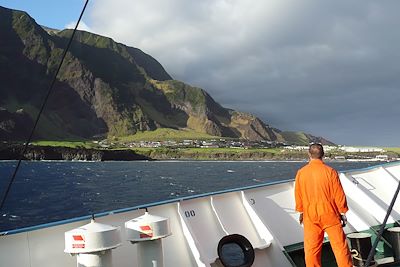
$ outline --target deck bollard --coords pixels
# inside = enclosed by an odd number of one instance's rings
[[[351,233],[347,235],[347,237],[350,241],[351,248],[351,252],[353,265],[359,267],[363,267],[367,260],[370,251],[372,247],[372,244],[371,239],[372,235],[368,233],[360,233],[356,232],[358,233]],[[371,266],[375,265],[375,261],[373,259],[369,265],[370,266]]]
[[[387,232],[389,236],[389,241],[392,246],[393,254],[395,262],[400,260],[400,227],[393,227],[387,229]]]

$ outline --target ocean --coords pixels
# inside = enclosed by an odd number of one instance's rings
[[[119,162],[58,162],[28,161],[22,163],[18,174],[3,208],[0,212],[0,231],[8,230],[56,221],[113,210],[130,207],[188,196],[284,180],[294,179],[297,170],[307,162],[239,161],[141,161]],[[6,185],[10,179],[17,161],[0,161],[0,188],[3,195]],[[327,162],[339,171],[363,168],[378,164],[373,162]]]

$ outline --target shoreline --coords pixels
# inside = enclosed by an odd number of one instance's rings
[[[132,149],[128,148],[110,149],[75,147],[33,145],[28,147],[27,151],[23,157],[24,161],[50,161],[91,162],[138,161],[159,161],[166,162],[171,161],[175,162],[180,161],[228,162],[295,162],[305,162],[309,160],[306,151],[292,151],[281,149],[253,149],[243,150],[211,149],[202,148],[198,149],[194,148],[179,149],[166,147],[153,149]],[[327,162],[388,162],[395,161],[400,159],[398,154],[393,152],[386,152],[390,156],[386,159],[375,158],[381,153],[330,153],[329,151],[324,159]],[[12,144],[0,146],[0,161],[6,161],[19,160],[21,151],[24,147],[20,144]],[[340,159],[336,158],[340,155]]]
[[[89,162],[112,161],[122,161],[145,160],[152,160],[152,159],[144,155],[139,154],[132,150],[126,149],[110,150],[80,147],[76,148],[53,146],[29,146],[26,152],[22,157],[22,160],[31,161],[84,161]],[[4,146],[0,146],[0,160],[19,160],[21,157],[21,153],[23,149],[23,145],[15,145]]]
[[[306,163],[309,161],[305,159],[303,160],[284,160],[286,159],[278,160],[267,160],[257,159],[251,160],[247,159],[241,160],[240,159],[236,160],[225,160],[211,159],[207,160],[201,159],[150,159],[152,160],[144,159],[137,159],[136,162],[161,162],[165,163],[188,162],[216,163],[232,163],[239,162],[248,163],[255,162],[284,163],[282,162],[291,163],[295,162],[300,163]],[[89,160],[54,160],[28,159],[24,159],[21,161],[32,162],[43,162],[66,163],[64,162],[73,163],[97,163],[102,162],[102,163],[125,162],[129,162],[133,160],[105,160],[101,161]],[[328,163],[332,162],[337,163],[365,162],[378,163],[387,163],[391,162],[400,161],[400,159],[384,161],[380,160],[372,160],[354,159],[344,160],[324,159],[324,162]],[[19,159],[0,159],[0,162],[17,162]]]

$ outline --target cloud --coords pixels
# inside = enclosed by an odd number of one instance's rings
[[[90,32],[96,32],[88,26],[85,22],[81,20],[78,26],[78,30],[80,30]],[[69,23],[64,27],[67,29],[74,29],[76,26],[77,21],[73,21]]]
[[[306,1],[270,0],[208,0],[198,1],[176,0],[118,0],[114,1],[97,0],[93,4],[86,18],[94,31],[111,37],[120,42],[139,48],[155,57],[174,78],[205,89],[224,106],[253,113],[275,127],[286,130],[301,130],[326,137],[337,143],[380,145],[400,145],[400,141],[395,134],[400,128],[395,121],[400,115],[396,102],[399,97],[400,69],[398,48],[400,43],[400,37],[397,33],[400,19],[397,13],[400,7],[400,2],[394,0],[384,1],[361,0],[329,1],[310,0]]]

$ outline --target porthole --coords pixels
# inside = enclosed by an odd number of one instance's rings
[[[241,235],[237,234],[234,234],[223,237],[219,242],[218,247],[218,255],[221,262],[225,267],[249,267],[253,264],[255,256],[254,250],[251,244],[248,239]]]

